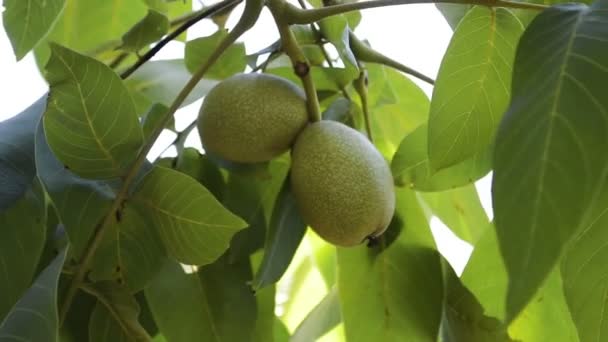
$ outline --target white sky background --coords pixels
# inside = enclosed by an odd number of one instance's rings
[[[364,10],[361,23],[355,32],[358,36],[369,41],[375,49],[435,79],[442,58],[452,33],[450,28],[434,5],[405,5],[384,8]],[[0,36],[0,122],[20,112],[46,92],[47,86],[38,71],[31,53],[17,63],[6,34],[2,28]],[[459,274],[462,270],[471,251],[471,246],[457,238],[435,217],[432,221],[432,229],[439,248]],[[247,52],[251,53],[267,46],[279,38],[269,13],[266,10],[257,25],[241,39],[247,43]],[[198,112],[200,101],[179,111],[176,117],[176,125],[178,129],[185,127]],[[476,183],[484,206],[491,217],[490,176]],[[154,59],[178,58],[183,56],[183,45],[179,43],[171,43]],[[189,31],[189,38],[208,35],[214,31],[215,25],[208,20],[200,23]],[[166,146],[172,136],[167,134],[161,136],[161,141],[152,153],[158,155],[160,146]],[[228,27],[232,27],[241,12],[242,5],[233,14],[228,22]],[[197,135],[192,134],[186,144],[192,146],[200,146]],[[432,89],[426,83],[416,81],[430,97]]]

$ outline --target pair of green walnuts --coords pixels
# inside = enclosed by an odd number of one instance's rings
[[[201,107],[197,123],[203,147],[207,152],[229,161],[245,163],[265,162],[280,155],[292,148],[292,163],[290,173],[291,187],[300,213],[305,223],[326,241],[338,246],[353,246],[380,235],[386,230],[392,218],[395,206],[395,198],[392,175],[384,158],[363,134],[343,124],[332,121],[309,122],[305,96],[302,90],[290,81],[273,75],[251,73],[235,75],[221,82],[208,93]]]

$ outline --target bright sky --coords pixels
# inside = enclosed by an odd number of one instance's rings
[[[368,40],[375,49],[433,78],[436,76],[442,57],[451,36],[451,29],[433,5],[409,5],[386,8],[365,10],[363,19],[356,32],[359,37]],[[38,71],[31,53],[17,64],[6,34],[3,29],[0,38],[0,93],[2,102],[0,108],[0,121],[15,115],[27,107],[48,89]],[[433,219],[432,228],[439,248],[459,274],[462,270],[471,251],[471,246],[457,238],[438,219]],[[256,51],[275,41],[278,36],[267,10],[257,25],[242,38],[247,44],[248,53]],[[196,114],[200,105],[200,101],[181,110],[176,117],[176,124],[178,129],[185,127]],[[491,216],[490,177],[486,177],[476,184],[485,208]],[[170,44],[156,59],[176,58],[182,56],[183,46],[179,43]],[[213,32],[214,25],[207,20],[189,31],[190,37],[207,35]],[[187,145],[200,146],[196,134],[187,140]],[[160,146],[165,146],[171,137],[170,133],[162,136]],[[233,25],[241,10],[236,10],[227,25]],[[417,81],[430,97],[432,87]],[[159,154],[158,149],[154,149],[151,154]]]

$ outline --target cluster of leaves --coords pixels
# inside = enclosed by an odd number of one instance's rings
[[[190,39],[176,30],[202,12],[192,12],[191,1],[149,0],[107,1],[5,0],[4,25],[18,59],[33,50],[50,91],[20,114],[0,124],[0,340],[53,341],[287,341],[313,341],[337,327],[347,341],[602,341],[608,329],[605,310],[608,285],[603,259],[608,239],[605,227],[608,161],[602,157],[608,145],[608,74],[608,3],[555,5],[541,12],[503,7],[458,4],[438,6],[455,29],[434,86],[432,101],[402,72],[417,73],[371,49],[352,33],[362,18],[355,5],[310,25],[291,25],[291,31],[308,62],[324,119],[340,121],[358,129],[372,131],[375,145],[391,164],[397,195],[396,215],[386,233],[374,247],[334,248],[307,233],[286,183],[290,161],[288,154],[263,165],[246,166],[221,162],[183,144],[193,125],[176,134],[177,157],[146,161],[144,156],[156,137],[157,126],[176,131],[166,116],[178,93],[228,35],[223,26],[235,0],[213,13],[218,30],[210,36]],[[242,43],[231,44],[179,106],[199,100],[216,82],[250,67],[300,82],[279,42],[248,56]],[[476,248],[460,278],[442,259],[428,227],[434,215]],[[185,43],[184,58],[140,63],[151,46],[172,31]],[[494,223],[486,216],[473,183],[493,170]],[[320,275],[323,296],[315,307],[303,312],[296,302],[310,301],[312,291],[303,285],[312,274]],[[333,44],[343,67],[334,67],[323,46]],[[280,289],[275,286],[291,264],[288,286]],[[279,289],[290,298],[287,303],[275,303]],[[312,1],[314,8],[340,5]],[[274,314],[278,304],[286,311],[281,317]],[[139,68],[119,76],[137,62]]]

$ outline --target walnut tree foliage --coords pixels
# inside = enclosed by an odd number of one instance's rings
[[[0,124],[0,341],[253,341],[257,342],[314,341],[331,332],[332,339],[352,342],[399,341],[463,342],[508,341],[608,341],[608,116],[608,0],[566,4],[559,0],[387,0],[287,2],[283,0],[224,0],[193,11],[192,0],[4,0],[3,25],[18,60],[32,51],[49,91],[25,110]],[[243,71],[270,73],[293,81],[305,90],[310,120],[337,120],[366,134],[390,164],[396,193],[396,209],[388,230],[372,244],[348,248],[334,247],[306,230],[289,186],[290,153],[265,163],[249,165],[230,163],[183,145],[197,123],[177,132],[172,115],[180,108],[201,99],[217,82]],[[367,8],[434,2],[454,31],[435,81],[374,49],[354,33]],[[458,276],[441,257],[428,225],[435,216],[475,248],[462,275]],[[281,39],[263,50],[248,54],[239,38],[255,24],[264,7],[270,10]],[[175,131],[177,157],[148,160],[146,155],[163,130]],[[473,183],[492,172],[493,220],[485,214]],[[183,59],[150,61],[172,39],[184,42]],[[205,37],[189,38],[187,29],[204,20],[213,20],[217,31]],[[245,7],[235,26],[224,26],[236,5]],[[411,78],[434,84],[430,100]],[[311,274],[321,278],[313,292],[305,283]],[[401,32],[386,31],[386,37],[398,43]],[[338,52],[335,60],[326,53],[329,44]]]

